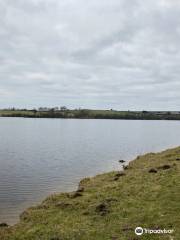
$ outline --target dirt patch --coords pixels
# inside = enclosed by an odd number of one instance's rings
[[[8,227],[8,224],[6,223],[0,223],[0,228]]]
[[[124,171],[119,171],[121,172],[116,173],[113,179],[115,181],[119,180],[119,178],[126,175]]]
[[[167,170],[171,168],[173,166],[169,165],[166,164],[166,165],[159,166],[158,169],[161,170]]]
[[[71,193],[67,196],[70,198],[75,198],[83,196],[82,193],[81,193],[77,191],[72,193]]]
[[[105,215],[109,212],[108,207],[109,206],[105,203],[100,203],[100,204],[96,206],[96,212],[100,214],[101,216]]]
[[[157,173],[157,169],[153,168],[151,168],[151,170],[150,168],[148,172],[151,173]]]

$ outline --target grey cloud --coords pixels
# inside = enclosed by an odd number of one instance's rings
[[[180,33],[180,24],[179,20],[180,10],[179,1],[163,0],[158,1],[152,0],[145,1],[141,0],[128,1],[124,0],[102,0],[98,1],[92,0],[82,1],[84,0],[30,0],[26,1],[20,0],[0,0],[0,107],[8,107],[12,106],[23,107],[29,107],[65,105],[69,107],[81,107],[131,109],[162,109],[177,110],[180,103],[179,78],[180,70],[180,45],[179,41]]]

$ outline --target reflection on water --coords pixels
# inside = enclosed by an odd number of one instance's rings
[[[18,215],[26,208],[40,201],[49,194],[58,191],[70,191],[76,186],[80,179],[86,176],[91,176],[101,172],[119,169],[120,165],[117,160],[122,159],[129,160],[142,153],[162,150],[168,147],[172,147],[180,145],[180,122],[176,121],[152,121],[104,120],[40,119],[6,118],[0,118],[0,222],[7,222],[11,224],[18,220]]]

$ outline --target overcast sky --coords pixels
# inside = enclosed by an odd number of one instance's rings
[[[0,0],[0,108],[13,106],[18,107],[60,106],[93,108],[139,110],[180,110],[180,0],[170,0],[41,0]]]

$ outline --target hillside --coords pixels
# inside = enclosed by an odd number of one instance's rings
[[[124,167],[124,171],[107,173],[90,178],[83,179],[80,183],[77,192],[57,194],[50,196],[39,205],[28,209],[20,215],[20,222],[12,227],[0,227],[0,239],[3,240],[136,240],[140,239],[147,240],[163,239],[172,240],[180,239],[180,176],[180,147],[159,153],[151,153],[138,157],[127,166]],[[173,234],[144,234],[141,236],[135,236],[134,229],[139,226],[150,229],[174,229]]]

